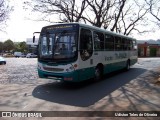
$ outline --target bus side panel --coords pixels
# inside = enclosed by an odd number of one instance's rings
[[[133,66],[136,62],[137,64],[137,59],[133,59],[131,62],[131,63]]]
[[[95,72],[94,67],[89,67],[91,68],[87,68],[79,69],[78,71],[78,75],[79,81],[81,81],[89,79],[94,77],[94,70]]]
[[[105,63],[104,67],[105,65],[104,72],[104,73],[108,73],[113,72],[117,70],[119,70],[125,68],[127,63],[128,58],[126,58],[128,56],[127,53],[127,52],[122,52],[112,51],[108,51],[107,53],[106,51],[106,55],[104,51],[104,55],[105,59]],[[117,58],[116,54],[117,56],[120,52],[122,54],[123,53],[127,56],[125,58],[122,58],[120,55],[119,57],[121,58]]]
[[[104,65],[104,74],[106,74],[112,72],[114,69],[113,64],[111,63],[109,64]]]
[[[125,59],[115,63],[114,64],[114,71],[119,70],[125,68],[126,64],[126,60]]]
[[[81,81],[89,79],[94,77],[94,75],[95,69],[93,64],[91,64],[91,61],[92,57],[84,61],[82,59],[80,55],[80,54],[79,52],[78,59],[78,67],[77,72],[78,70],[78,75],[79,81]]]
[[[137,63],[138,59],[137,55],[138,57],[138,52],[136,51],[132,51],[130,54],[131,59],[130,60],[130,65],[135,65],[133,64]]]

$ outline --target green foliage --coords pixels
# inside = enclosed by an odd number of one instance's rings
[[[3,42],[0,42],[0,53],[5,52],[12,52],[12,53],[16,51],[26,53],[28,52],[27,49],[28,51],[26,42],[22,41],[24,42],[17,42],[13,43],[13,41],[9,39],[10,40],[6,40],[3,44]]]
[[[3,52],[3,42],[0,42],[0,53]]]
[[[27,51],[27,46],[26,42],[20,42],[19,44],[20,50],[21,52],[26,53]]]
[[[19,43],[14,43],[14,47],[15,46],[14,52],[17,51],[17,52],[21,52],[20,46]]]
[[[4,51],[11,52],[13,51],[15,47],[14,48],[14,44],[12,40],[9,39],[5,41],[3,45],[4,46],[3,50],[4,48]]]
[[[152,57],[156,57],[157,52],[157,48],[150,48],[150,56]]]

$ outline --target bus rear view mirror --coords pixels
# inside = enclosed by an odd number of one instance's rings
[[[35,36],[33,36],[33,43],[35,43]]]
[[[34,34],[36,33],[40,34],[40,32],[34,32],[33,35],[33,43],[35,43],[35,35]]]

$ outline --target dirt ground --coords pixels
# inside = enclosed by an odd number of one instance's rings
[[[51,82],[50,84],[43,80],[33,80],[37,79],[36,66],[36,60],[29,59],[25,59],[26,61],[21,62],[17,65],[12,62],[12,58],[8,63],[9,65],[6,67],[1,65],[0,74],[0,80],[11,80],[16,84],[0,84],[0,110],[10,110],[37,111],[35,110],[44,111],[57,111],[55,110],[64,111],[125,111],[160,111],[160,68],[152,69],[144,69],[143,62],[141,62],[132,69],[126,73],[125,72],[118,74],[103,81],[98,82],[95,84],[90,84],[83,87],[77,88],[69,88],[63,84]],[[12,119],[27,120],[29,119],[34,120],[51,120],[49,119],[58,120],[119,120],[160,120],[160,118],[156,117],[51,117],[53,118],[47,117],[43,118],[0,118],[0,120],[14,120]],[[127,81],[120,85],[116,84],[121,82],[120,81]],[[72,103],[72,99],[76,105],[78,104],[80,106],[76,106]],[[114,90],[111,86],[117,86]],[[145,65],[149,63],[148,60]],[[155,64],[156,67],[160,65]],[[22,59],[16,59],[19,61]],[[23,85],[23,82],[27,84]],[[85,107],[83,103],[86,103]],[[109,87],[112,88],[110,91]],[[59,102],[60,99],[62,103]],[[56,101],[58,98],[58,102]]]
[[[156,69],[155,72],[154,79],[151,80],[151,83],[160,87],[160,68]]]

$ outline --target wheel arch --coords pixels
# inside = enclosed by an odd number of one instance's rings
[[[102,71],[103,73],[104,71],[104,65],[102,63],[98,63],[96,66],[96,68],[100,68]]]
[[[129,63],[130,66],[132,64],[129,62],[131,62],[130,58],[126,61]]]

